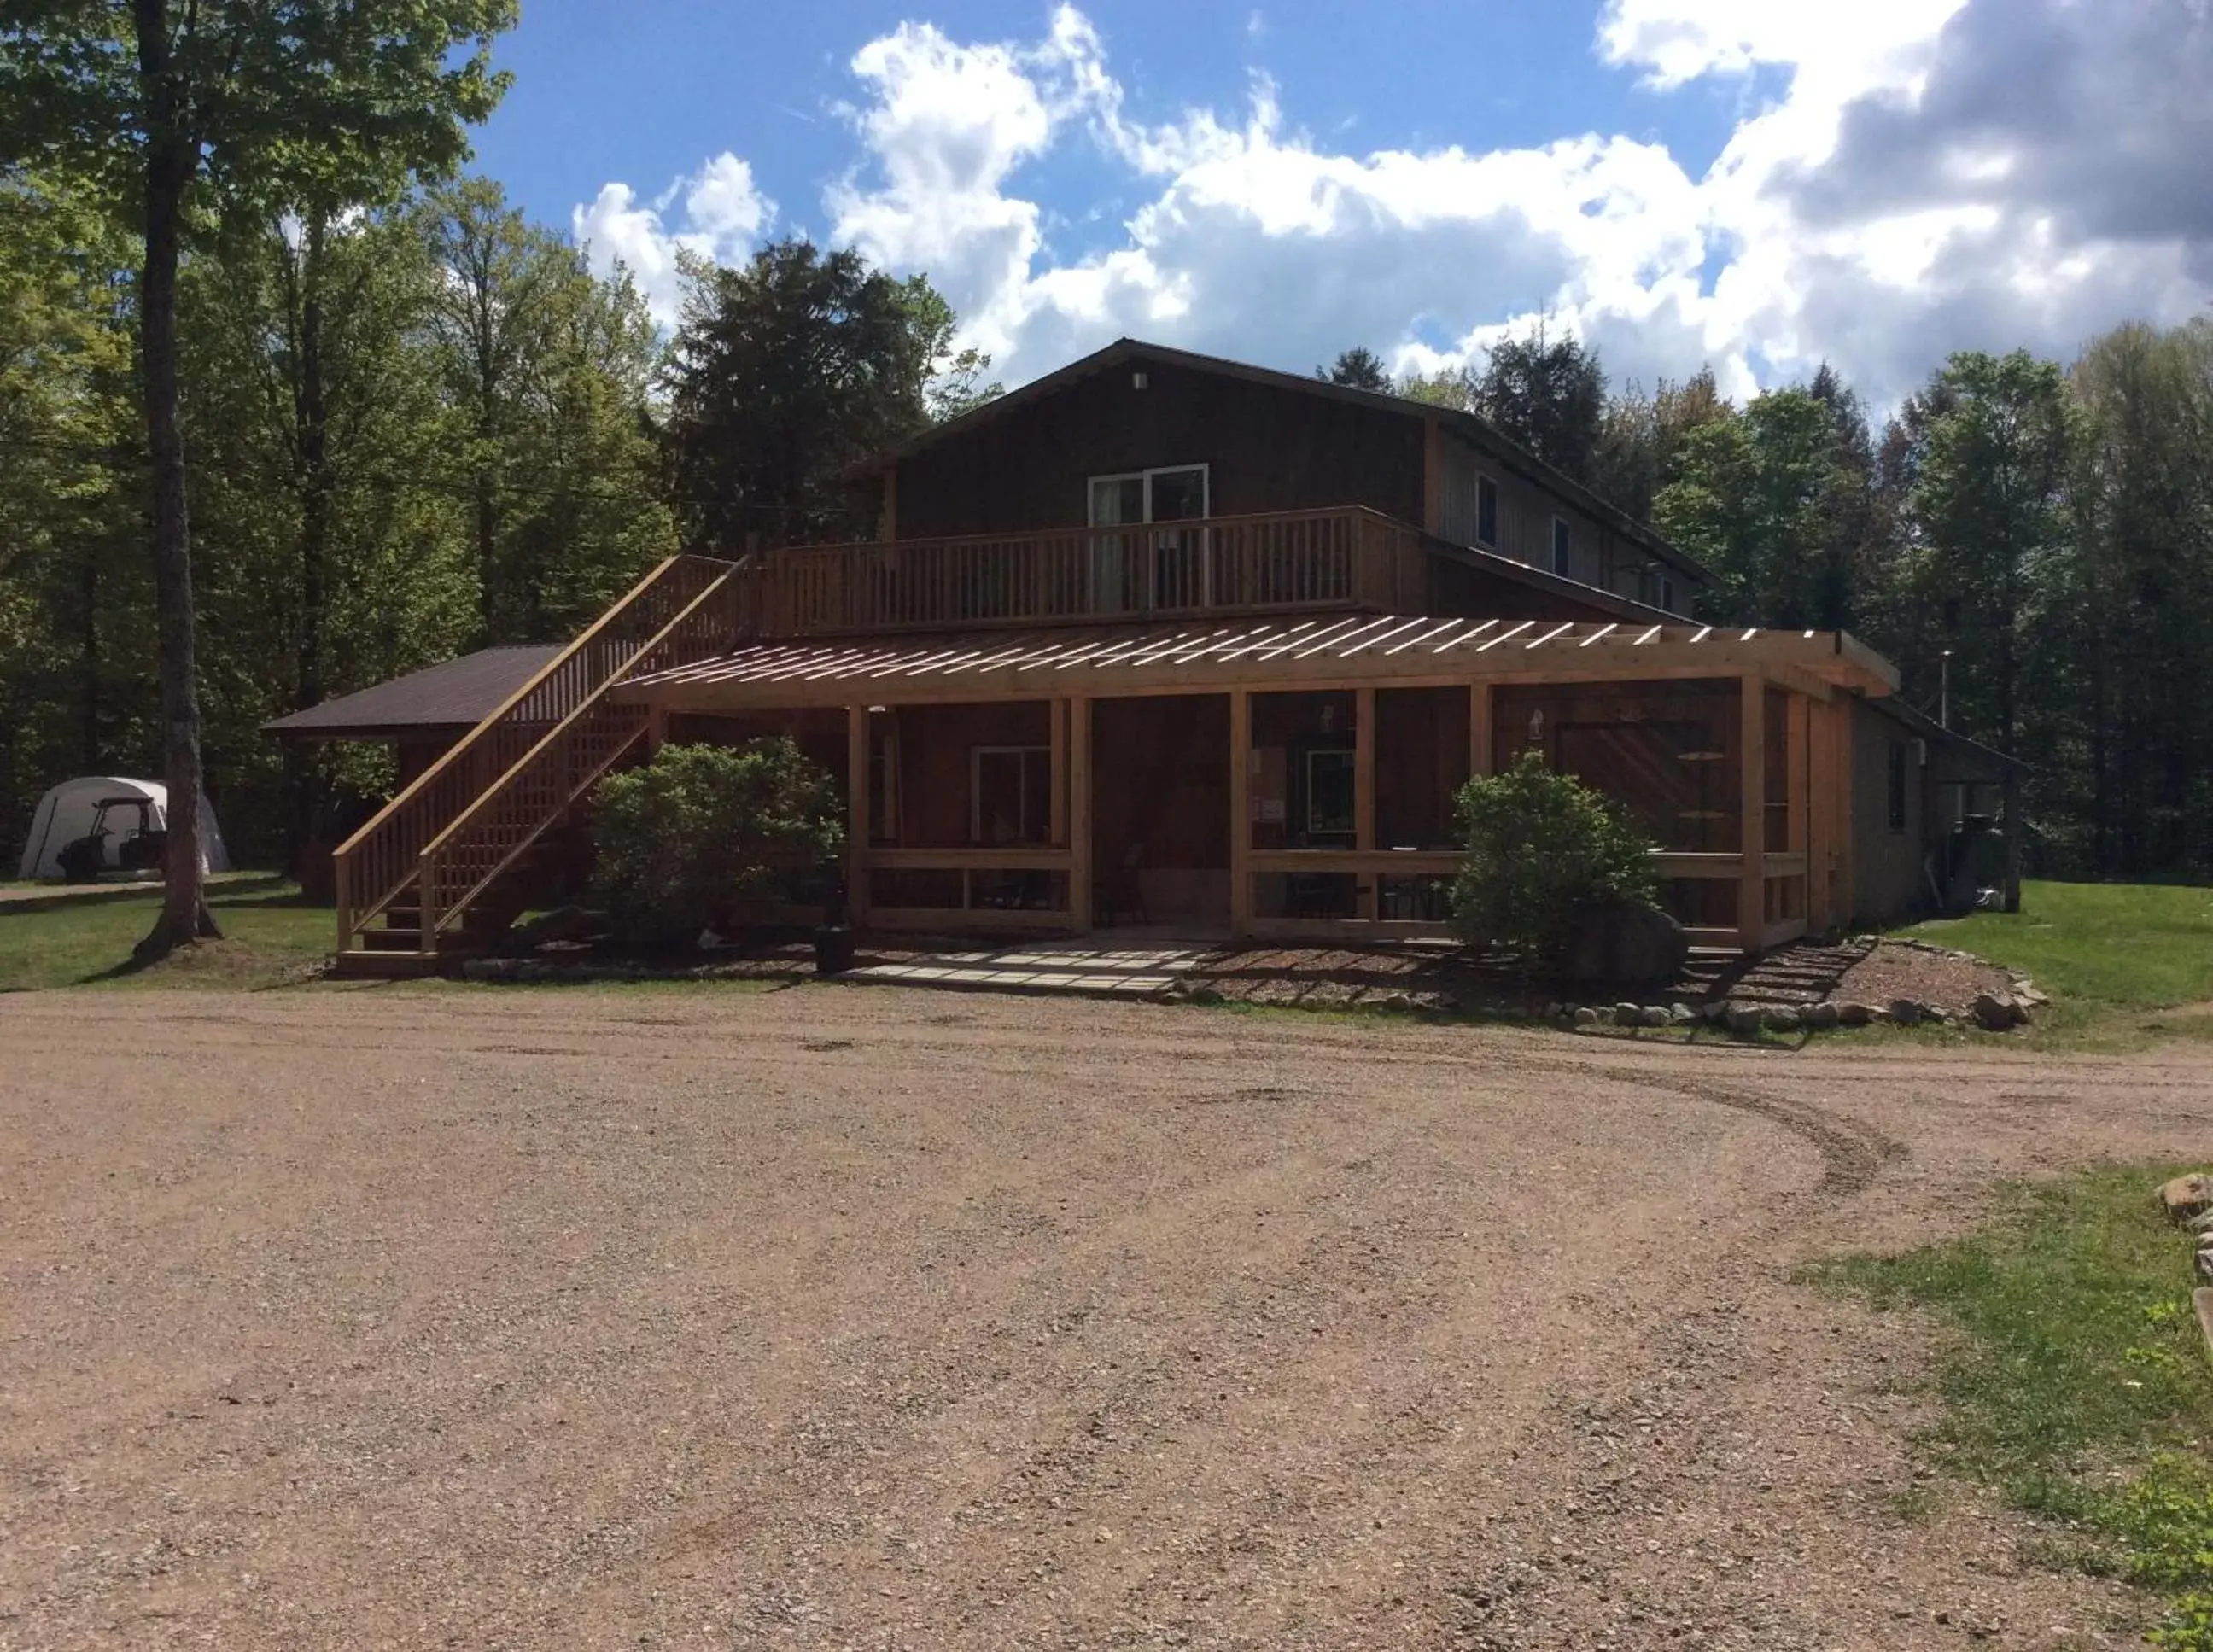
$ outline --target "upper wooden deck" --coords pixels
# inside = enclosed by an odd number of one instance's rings
[[[1341,507],[1154,524],[1039,530],[1011,534],[789,547],[769,551],[740,566],[733,581],[741,629],[753,637],[788,637],[1178,619],[1259,613],[1424,611],[1430,592],[1430,542],[1420,529],[1365,507]]]

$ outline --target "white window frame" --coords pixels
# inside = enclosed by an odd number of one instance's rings
[[[1202,478],[1203,510],[1199,519],[1177,519],[1182,521],[1210,519],[1211,514],[1211,480],[1210,462],[1194,462],[1153,466],[1137,471],[1103,473],[1088,477],[1086,494],[1087,527],[1149,526],[1154,522],[1153,479],[1162,474],[1198,471]],[[1103,524],[1090,519],[1095,502],[1095,485],[1101,482],[1125,482],[1134,479],[1142,481],[1143,489],[1143,515],[1140,524]]]
[[[981,765],[986,756],[1021,755],[1025,771],[1032,753],[1042,757],[1047,768],[1049,794],[1051,786],[1051,745],[1015,744],[971,746],[971,845],[985,846],[982,833]],[[1025,815],[1018,824],[1021,835],[1015,844],[1004,847],[1033,847],[1051,843],[1051,814],[1033,838],[1026,814],[1027,795],[1026,783],[1017,793],[1018,806]]]
[[[1546,569],[1557,577],[1571,578],[1572,525],[1565,519],[1555,515],[1550,517]]]

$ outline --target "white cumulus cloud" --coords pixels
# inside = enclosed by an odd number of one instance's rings
[[[603,186],[593,201],[572,209],[572,232],[594,271],[605,275],[618,261],[631,270],[658,322],[674,323],[680,298],[680,251],[721,263],[743,259],[762,232],[773,223],[777,208],[756,186],[749,163],[727,150],[704,162],[698,172],[675,180],[649,203],[642,204],[631,185],[613,180]],[[674,224],[668,216],[672,208],[681,208]]]
[[[1616,375],[1680,376],[1710,362],[1738,394],[1833,361],[1877,403],[1896,399],[1954,348],[2028,346],[2058,354],[2125,316],[2173,320],[2204,308],[2213,277],[2213,23],[2202,0],[1606,0],[1594,13],[1594,58],[1665,99],[1710,82],[1741,84],[1748,107],[1717,160],[1698,174],[1649,137],[1587,131],[1533,147],[1353,150],[1303,132],[1286,113],[1299,89],[1256,76],[1241,106],[1143,123],[1094,22],[1067,3],[1030,40],[972,41],[918,21],[859,45],[844,115],[857,156],[823,193],[830,238],[899,271],[927,271],[1009,382],[1020,382],[1125,332],[1297,369],[1363,343],[1409,368],[1460,362],[1541,314],[1596,343]],[[675,248],[740,258],[776,220],[743,161],[726,153],[649,204],[619,182],[575,212],[577,235],[631,264],[662,315],[674,301]],[[1106,225],[1069,223],[1050,210],[1041,174],[1064,156],[1107,169],[1127,203]]]

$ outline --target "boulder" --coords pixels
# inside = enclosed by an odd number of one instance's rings
[[[1655,1005],[1643,1008],[1641,1017],[1643,1026],[1657,1028],[1669,1027],[1673,1020],[1668,1006]]]
[[[2195,1254],[2195,1272],[2201,1284],[2213,1284],[2213,1246],[2198,1248]]]
[[[1899,1026],[1912,1026],[1921,1022],[1924,1015],[1924,1006],[1918,1002],[1909,998],[1899,998],[1891,1002],[1887,1008],[1888,1019]]]
[[[1862,1027],[1869,1025],[1875,1018],[1875,1012],[1871,1006],[1859,1002],[1845,1002],[1835,1005],[1838,1025],[1849,1027]]]
[[[2023,1018],[2020,1006],[2011,995],[1985,992],[1978,996],[1972,1006],[1972,1018],[1976,1025],[1984,1030],[1993,1032],[2007,1031],[2018,1025]]]
[[[1643,1024],[1643,1007],[1635,1003],[1623,1002],[1613,1006],[1612,1019],[1615,1025],[1625,1027],[1634,1027]]]
[[[515,935],[534,946],[552,942],[579,942],[604,935],[608,928],[607,916],[572,904],[551,910],[526,923],[515,926]]]
[[[1841,1023],[1840,1008],[1833,1003],[1824,1002],[1809,1006],[1803,1013],[1804,1026],[1817,1030],[1832,1030]]]
[[[1804,1020],[1801,1011],[1790,1006],[1770,1008],[1763,1013],[1763,1022],[1769,1029],[1780,1032],[1794,1032],[1801,1029]]]
[[[1753,1037],[1759,1029],[1762,1020],[1762,1012],[1757,1005],[1730,1004],[1726,1010],[1726,1023],[1730,1032],[1741,1037]]]
[[[1594,1008],[1588,1005],[1576,1007],[1572,1012],[1573,1024],[1579,1027],[1594,1027],[1600,1023],[1600,1012]]]
[[[1689,942],[1681,925],[1665,911],[1627,902],[1606,902],[1580,905],[1571,916],[1562,962],[1567,978],[1577,983],[1665,986],[1677,978],[1688,957]]]
[[[2155,1196],[2170,1220],[2186,1223],[2213,1209],[2213,1177],[2201,1173],[2191,1173],[2171,1180],[2158,1189]]]

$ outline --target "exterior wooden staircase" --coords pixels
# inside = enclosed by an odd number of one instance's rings
[[[707,658],[730,648],[741,625],[736,564],[681,555],[662,564],[335,852],[339,973],[393,977],[436,972],[443,960],[479,950],[521,909],[547,834],[607,771],[646,740],[649,716],[643,708],[613,702],[609,692],[625,680]]]

